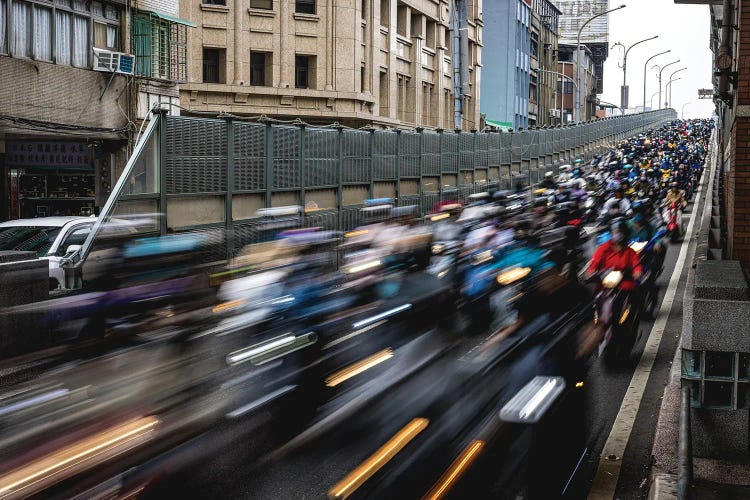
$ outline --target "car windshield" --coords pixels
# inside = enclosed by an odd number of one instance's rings
[[[61,228],[53,226],[38,226],[34,227],[24,226],[10,227],[0,228],[0,250],[35,251],[39,257],[47,254]]]

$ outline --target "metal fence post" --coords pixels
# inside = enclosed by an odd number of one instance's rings
[[[418,192],[420,204],[419,203],[420,211],[420,216],[424,216],[423,188],[424,166],[424,162],[423,153],[424,149],[423,145],[424,137],[424,128],[419,126],[416,130],[419,135],[418,148],[418,152],[419,156],[418,160],[419,170]]]
[[[337,173],[338,183],[336,200],[337,198],[337,210],[338,230],[342,231],[343,229],[343,137],[344,131],[343,127],[338,127],[338,152]]]
[[[306,215],[304,208],[306,204],[305,199],[305,187],[307,182],[306,175],[307,166],[306,163],[306,141],[307,133],[305,124],[300,123],[298,126],[300,130],[299,153],[298,151],[299,159],[300,186],[299,199],[299,205],[303,207],[302,225],[304,226]]]
[[[397,207],[400,199],[401,188],[401,160],[400,156],[401,148],[401,130],[397,129],[395,138],[396,142],[396,197],[395,195]]]
[[[158,132],[159,146],[159,211],[161,214],[159,218],[159,233],[162,237],[167,234],[167,218],[168,214],[167,195],[167,179],[166,162],[167,154],[167,123],[168,115],[166,110],[161,109],[157,111],[159,114]]]
[[[226,117],[227,137],[226,169],[225,206],[225,230],[226,252],[227,260],[233,258],[234,242],[233,205],[233,195],[235,175],[234,163],[235,149],[235,128],[233,119],[230,117]]]
[[[370,153],[369,162],[369,197],[370,199],[374,198],[374,157],[375,129],[371,128],[369,131],[369,149]]]
[[[265,125],[265,182],[265,207],[269,209],[272,205],[272,195],[274,172],[273,173],[274,167],[273,156],[274,152],[273,143],[273,128],[270,122],[266,122]]]

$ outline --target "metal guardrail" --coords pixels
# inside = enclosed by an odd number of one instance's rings
[[[677,496],[678,500],[690,500],[691,496],[691,485],[693,481],[692,442],[690,413],[691,409],[690,400],[691,399],[690,388],[687,384],[682,386],[679,427],[678,442],[678,452],[679,454],[677,486]]]

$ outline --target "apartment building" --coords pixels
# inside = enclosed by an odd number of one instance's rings
[[[558,94],[557,101],[557,107],[562,113],[562,124],[574,122],[575,117],[574,109],[577,80],[577,69],[578,59],[575,45],[560,44],[558,50],[558,72],[562,74],[557,83]],[[587,46],[582,46],[581,55],[581,121],[587,121],[597,117],[596,111],[597,107],[597,83],[596,60]]]
[[[530,76],[529,99],[529,126],[545,126],[560,123],[556,113],[557,89],[556,83],[559,78],[557,74],[558,34],[558,23],[561,12],[550,0],[532,0],[530,42]]]
[[[224,112],[244,116],[264,115],[285,119],[300,118],[309,123],[340,123],[348,126],[409,127],[474,129],[479,127],[482,32],[482,0],[272,0],[187,0],[180,3],[180,15],[198,27],[190,33],[186,83],[180,85],[180,103],[184,114],[216,114]]]
[[[484,44],[486,65],[482,77],[483,97],[481,105],[487,120],[505,127],[516,128],[525,128],[529,126],[530,93],[531,11],[530,0],[496,1],[486,5],[485,14],[486,31]]]

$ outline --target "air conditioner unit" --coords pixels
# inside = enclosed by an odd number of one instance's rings
[[[94,48],[95,61],[94,62],[94,70],[98,71],[123,74],[132,75],[134,71],[134,56],[124,53]]]

